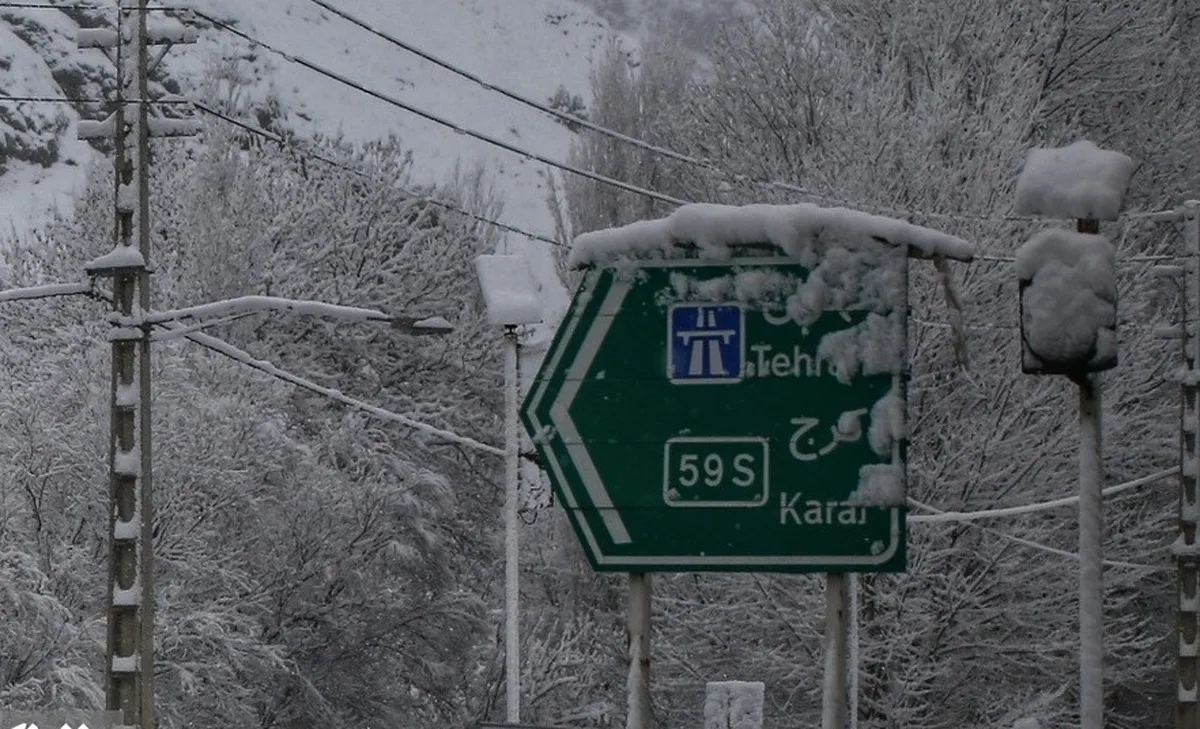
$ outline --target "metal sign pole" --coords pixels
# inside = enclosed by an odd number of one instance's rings
[[[505,370],[505,428],[506,450],[505,510],[505,610],[506,692],[506,721],[514,724],[520,722],[519,555],[518,514],[519,478],[518,384],[517,380],[518,346],[515,327],[506,326],[504,336]]]
[[[629,656],[627,729],[651,729],[650,673],[651,581],[648,573],[629,573],[630,600],[628,622]]]
[[[847,697],[846,686],[847,664],[846,636],[847,620],[847,598],[846,573],[826,573],[826,610],[825,615],[824,668],[822,729],[844,729],[847,717]]]

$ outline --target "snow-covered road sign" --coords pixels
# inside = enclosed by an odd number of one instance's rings
[[[811,270],[791,259],[758,257],[715,263],[693,260],[651,262],[643,266],[587,270],[522,408],[522,416],[554,488],[594,568],[605,571],[901,571],[906,564],[903,471],[904,370],[904,332],[906,259],[902,250],[882,255],[891,275],[871,279],[896,285],[902,305],[839,301]],[[823,288],[827,302],[816,315],[795,313],[808,281]]]

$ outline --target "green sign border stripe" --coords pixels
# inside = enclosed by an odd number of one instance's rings
[[[601,306],[607,277],[596,270],[588,270],[579,285],[557,334],[539,372],[549,374],[536,380],[522,409],[522,417],[531,433],[539,433],[551,423],[547,393],[557,393],[569,367],[563,365],[563,360],[578,349],[577,340],[586,335],[588,327],[579,325],[595,316],[592,310]],[[594,534],[586,521],[586,513],[595,511],[593,504],[580,505],[579,500],[586,499],[587,493],[576,494],[574,490],[564,486],[568,481],[563,464],[567,454],[559,454],[556,447],[562,443],[553,432],[549,437],[534,438],[534,444],[542,458],[546,468],[552,471],[551,487],[566,509],[578,538],[588,547],[585,551],[595,567],[593,555],[601,553]]]

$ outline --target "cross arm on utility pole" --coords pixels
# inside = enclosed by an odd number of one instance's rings
[[[6,302],[32,300],[57,297],[79,295],[92,296],[96,295],[93,281],[79,282],[49,284],[9,289],[0,291],[0,303]]]

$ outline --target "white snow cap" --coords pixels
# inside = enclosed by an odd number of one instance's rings
[[[896,464],[871,464],[860,467],[858,485],[856,489],[846,500],[846,504],[855,506],[900,507],[906,505],[906,487],[904,466]]]
[[[92,260],[85,264],[85,271],[89,273],[120,268],[127,268],[132,269],[145,267],[145,261],[138,247],[131,245],[116,245],[111,251]]]
[[[1134,166],[1132,158],[1118,152],[1101,149],[1088,140],[1080,140],[1066,147],[1058,148],[1034,148],[1029,151],[1016,188],[1016,214],[1067,219],[1117,220],[1120,214]]]
[[[676,243],[698,246],[702,258],[722,260],[731,257],[733,247],[769,243],[792,257],[807,257],[817,245],[848,243],[865,239],[873,239],[899,246],[907,246],[923,257],[939,256],[969,262],[974,256],[973,246],[958,237],[896,219],[844,208],[823,208],[812,204],[735,206],[711,204],[690,204],[681,207],[665,218],[636,222],[625,226],[580,234],[573,242],[568,264],[574,267],[611,264],[622,258],[664,258],[681,257],[686,253]]]
[[[1041,232],[1021,247],[1015,260],[1019,279],[1027,284],[1022,297],[1022,328],[1028,349],[1040,362],[1026,362],[1026,366],[1050,365],[1058,367],[1076,367],[1086,364],[1090,370],[1101,369],[1114,363],[1117,356],[1115,252],[1108,240],[1098,235],[1083,234],[1061,229],[1049,229]]]
[[[507,326],[512,326],[542,322],[542,308],[530,268],[525,258],[517,255],[480,255],[475,258],[476,268],[486,305],[489,323]]]

